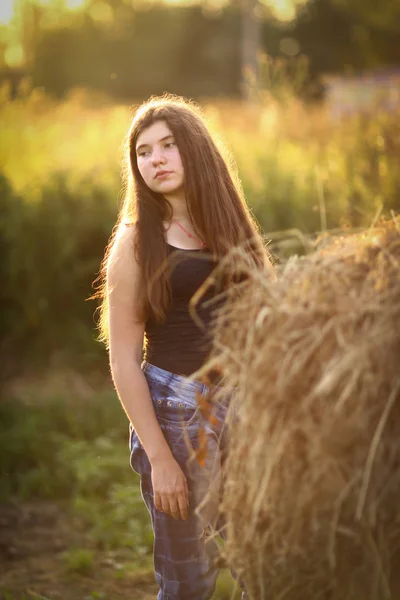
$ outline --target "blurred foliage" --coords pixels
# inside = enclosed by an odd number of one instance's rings
[[[87,549],[81,548],[76,549],[70,549],[64,553],[64,558],[66,567],[70,572],[74,573],[78,573],[85,574],[90,573],[93,569],[95,565],[95,556],[93,552]]]
[[[102,579],[93,584],[100,587],[108,578],[123,579],[125,573],[142,572],[147,583],[152,580],[152,556],[153,536],[148,513],[141,496],[138,477],[129,466],[128,423],[115,394],[108,389],[87,394],[75,393],[72,386],[65,386],[60,374],[49,384],[38,381],[30,386],[25,383],[17,389],[9,390],[5,399],[0,404],[0,503],[20,504],[50,500],[62,510],[65,519],[73,524],[74,534],[71,545],[60,554],[53,555],[54,567],[60,559],[64,570],[72,576],[86,578],[106,560],[111,570],[103,569]],[[229,573],[222,572],[218,582],[215,598],[221,600],[232,599],[233,583]],[[17,600],[13,593],[2,588],[1,597]],[[59,582],[57,597],[63,597],[63,583]],[[17,560],[13,565],[13,571],[25,568]],[[95,598],[106,597],[100,590],[89,597]],[[19,594],[17,599],[32,597]],[[46,565],[51,569],[51,563],[47,557]]]
[[[63,500],[88,532],[92,546],[109,550],[128,547],[139,557],[150,553],[152,545],[151,526],[140,494],[137,475],[129,468],[128,426],[126,418],[115,395],[111,392],[97,393],[84,398],[74,398],[61,389],[58,396],[31,397],[28,402],[10,396],[0,403],[0,500],[4,501],[11,497],[27,500],[34,498]],[[86,557],[72,552],[66,560],[71,567],[81,560],[87,566]]]
[[[30,393],[21,403],[15,402],[15,398],[6,398],[0,404],[0,462],[1,498],[16,494],[27,499],[36,495],[49,498],[67,496],[72,493],[87,494],[98,492],[98,487],[104,480],[96,484],[96,477],[102,467],[104,479],[113,473],[117,479],[125,473],[123,456],[125,448],[120,444],[123,434],[123,426],[127,421],[113,393],[107,392],[90,395],[83,400],[81,396],[72,390],[68,393],[60,384],[60,392],[49,397],[45,392],[42,398],[37,398],[37,393]],[[119,454],[114,451],[110,458],[108,454],[109,446],[114,443],[119,449]],[[94,464],[85,463],[85,454],[90,458],[95,457]],[[88,418],[88,414],[93,414],[96,418]],[[107,440],[102,439],[106,432]],[[128,442],[126,430],[126,447]],[[99,460],[98,467],[94,467]]]
[[[3,377],[15,375],[26,369],[51,369],[55,360],[86,372],[92,369],[107,373],[106,352],[95,340],[94,303],[86,301],[93,292],[92,283],[98,272],[104,249],[115,221],[121,196],[120,165],[121,143],[129,124],[131,111],[128,107],[97,99],[80,91],[57,103],[24,84],[13,100],[5,87],[0,92],[0,122],[3,134],[0,151],[0,233],[2,296],[0,327]],[[287,77],[285,63],[270,57],[264,60],[270,81],[280,82],[255,91],[255,102],[248,104],[222,100],[204,106],[210,129],[225,140],[237,163],[246,198],[266,234],[294,228],[305,234],[328,228],[368,226],[381,208],[385,215],[400,208],[400,173],[397,165],[400,148],[400,124],[398,114],[373,111],[369,114],[356,114],[341,121],[333,120],[323,107],[304,105],[294,97],[293,78]],[[275,235],[272,250],[283,258]]]
[[[52,173],[35,198],[30,197],[29,192],[23,197],[14,193],[3,175],[0,179],[1,244],[3,249],[1,271],[3,283],[2,314],[0,329],[2,338],[1,349],[6,357],[17,356],[20,364],[27,360],[34,368],[39,356],[47,362],[49,353],[55,352],[60,355],[78,353],[78,361],[97,359],[100,349],[93,344],[94,324],[90,335],[88,328],[93,321],[94,305],[84,302],[92,293],[91,283],[99,267],[100,261],[116,212],[109,200],[106,189],[97,185],[89,174],[70,188],[72,181],[67,181],[65,174]]]
[[[241,3],[236,0],[229,2],[184,2],[180,4],[157,3],[147,0],[132,3],[125,0],[90,0],[70,11],[63,2],[42,3],[38,0],[19,0],[15,17],[9,26],[0,26],[0,80],[10,80],[14,89],[22,75],[30,75],[35,87],[39,86],[53,96],[64,97],[70,89],[80,86],[104,93],[118,100],[131,101],[167,91],[197,98],[240,95],[242,74],[241,49],[243,29]],[[287,58],[301,54],[307,56],[310,66],[301,94],[315,98],[322,94],[321,75],[400,65],[399,24],[399,0],[386,0],[378,4],[373,0],[309,0],[299,4],[293,20],[282,22],[275,18],[268,1],[257,3],[257,13],[261,50],[272,56]]]
[[[15,47],[23,50],[24,61],[14,67],[24,67],[25,73],[30,75],[35,87],[40,86],[53,95],[62,96],[71,88],[83,86],[126,100],[161,93],[167,89],[190,96],[238,93],[240,67],[239,63],[240,11],[233,7],[203,9],[201,5],[169,7],[165,5],[145,2],[132,8],[132,4],[121,1],[107,2],[92,2],[74,12],[59,11],[58,16],[54,17],[54,6],[39,5],[32,2],[22,2],[19,23],[15,33]],[[7,53],[4,49],[3,62],[3,79],[9,77],[13,66],[7,67]]]
[[[378,4],[375,0],[333,0],[337,5],[341,7],[346,11],[355,14],[364,22],[387,29],[400,31],[400,0],[387,0],[383,1]]]

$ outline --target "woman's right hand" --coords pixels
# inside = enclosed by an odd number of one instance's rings
[[[151,475],[154,497],[154,502],[156,509],[171,515],[176,519],[187,520],[188,494],[188,489],[186,477],[178,463],[171,454],[152,462],[152,471]]]

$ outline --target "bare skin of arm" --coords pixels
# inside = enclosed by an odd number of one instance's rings
[[[144,323],[138,319],[138,292],[140,284],[140,270],[134,256],[133,246],[135,231],[135,226],[120,225],[107,269],[107,289],[109,304],[110,360],[111,372],[114,384],[125,413],[132,424],[145,450],[151,464],[154,499],[156,508],[177,518],[187,519],[188,493],[187,482],[184,474],[171,452],[156,417],[148,385],[141,368],[141,364],[144,335]]]

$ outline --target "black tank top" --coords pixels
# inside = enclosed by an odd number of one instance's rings
[[[214,269],[216,264],[210,257],[206,257],[208,250],[186,250],[176,248],[168,244],[168,253],[171,257],[176,254],[170,277],[171,293],[171,300],[165,321],[161,323],[150,317],[145,326],[146,346],[144,358],[148,362],[168,371],[181,375],[187,376],[191,374],[203,365],[211,349],[211,339],[210,330],[214,311],[222,305],[222,300],[214,301],[210,307],[203,305],[215,295],[215,288],[209,288],[196,308],[196,312],[204,325],[204,329],[199,327],[194,321],[189,311],[189,302],[193,295]]]

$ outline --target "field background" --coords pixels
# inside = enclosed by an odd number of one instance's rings
[[[97,85],[86,79],[57,77],[48,40],[61,44],[61,30],[72,31],[71,16],[80,14],[76,8],[54,25],[38,28],[35,53],[20,36],[16,18],[0,28],[3,62],[0,91],[0,246],[1,310],[0,335],[2,396],[0,407],[0,598],[6,600],[106,600],[155,598],[151,561],[151,532],[136,478],[129,466],[127,422],[110,382],[106,352],[96,340],[95,301],[88,301],[121,199],[121,144],[130,123],[133,105],[145,98],[154,81],[154,91],[185,92],[178,80],[168,85],[155,74],[133,95],[115,88],[115,78]],[[339,232],[368,226],[400,208],[400,107],[394,103],[388,111],[370,103],[360,111],[356,102],[350,111],[322,94],[317,75],[332,67],[336,77],[342,77],[341,67],[312,60],[324,42],[320,37],[315,50],[291,58],[283,52],[262,53],[259,80],[250,82],[243,95],[237,82],[218,91],[215,74],[199,71],[196,86],[186,93],[201,102],[213,133],[235,158],[246,198],[260,224],[277,265],[293,253],[311,252],[314,238],[327,231]],[[396,66],[400,61],[394,54],[388,59],[375,31],[393,30],[389,20],[377,23],[373,10],[365,2],[362,15],[371,36],[348,46],[346,60],[353,61],[353,69]],[[235,588],[228,572],[221,572],[215,599],[231,598]],[[271,31],[284,26],[264,18],[264,50],[268,50],[268,40],[282,50]],[[75,72],[80,59],[68,48],[59,51],[59,65],[73,59]],[[370,62],[360,63],[360,43],[369,49]],[[82,53],[88,63],[90,40],[86,31]],[[315,1],[309,9],[316,37]],[[351,15],[360,17],[358,2],[353,1]],[[301,35],[301,16],[294,23]],[[91,66],[101,59],[94,52]]]

